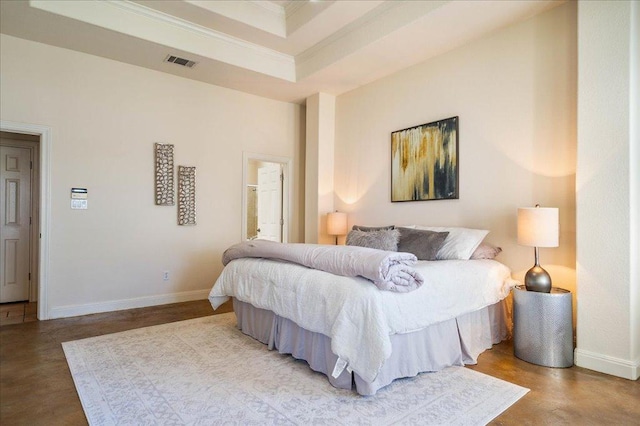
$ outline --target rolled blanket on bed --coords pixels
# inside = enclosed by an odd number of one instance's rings
[[[243,258],[262,258],[283,260],[339,275],[351,277],[361,276],[373,282],[379,289],[397,292],[408,292],[419,288],[424,282],[423,278],[413,267],[417,259],[415,255],[409,253],[385,251],[362,247],[352,246],[332,246],[312,244],[290,244],[261,240],[251,240],[234,245],[227,249],[223,255],[222,261],[225,266],[234,259]]]

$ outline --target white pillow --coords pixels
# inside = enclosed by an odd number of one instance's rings
[[[451,260],[456,259],[465,260],[469,260],[474,251],[478,247],[489,232],[488,230],[484,230],[456,227],[430,227],[417,225],[414,229],[420,229],[438,232],[450,232],[443,245],[439,250],[436,256],[437,260]]]

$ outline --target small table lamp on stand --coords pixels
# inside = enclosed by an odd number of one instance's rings
[[[558,208],[542,208],[538,205],[534,208],[518,208],[517,225],[517,236],[518,244],[528,246],[533,246],[535,255],[535,265],[525,274],[525,286],[528,291],[532,291],[550,293],[552,286],[551,278],[547,271],[542,268],[539,263],[538,247],[557,247],[559,244],[558,240],[559,232],[559,212]]]
[[[335,244],[338,245],[338,236],[347,234],[347,214],[345,213],[336,211],[327,214],[327,233],[330,235],[335,236]]]

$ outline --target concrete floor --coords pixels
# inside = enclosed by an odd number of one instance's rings
[[[11,324],[16,324],[26,322],[37,321],[37,302],[16,302],[0,304],[0,326]]]
[[[0,425],[85,425],[86,420],[61,347],[62,342],[209,315],[213,313],[209,301],[198,301],[48,321],[30,322],[0,327]],[[577,367],[558,369],[541,367],[514,358],[511,343],[507,341],[495,346],[480,356],[478,365],[469,368],[532,389],[529,393],[491,423],[497,425],[539,425],[543,424],[600,425],[640,425],[640,382],[617,378]],[[220,311],[228,312],[232,307],[228,304]]]

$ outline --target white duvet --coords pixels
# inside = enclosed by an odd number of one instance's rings
[[[332,339],[331,350],[365,381],[372,382],[391,351],[390,335],[415,331],[445,320],[486,307],[503,299],[517,282],[511,278],[511,271],[504,265],[494,260],[467,260],[421,261],[416,264],[416,269],[424,278],[424,285],[409,293],[397,293],[381,291],[364,278],[339,276],[291,263],[264,259],[237,259],[227,265],[211,290],[209,300],[215,310],[231,296],[260,308],[268,309],[308,330],[324,334]]]

